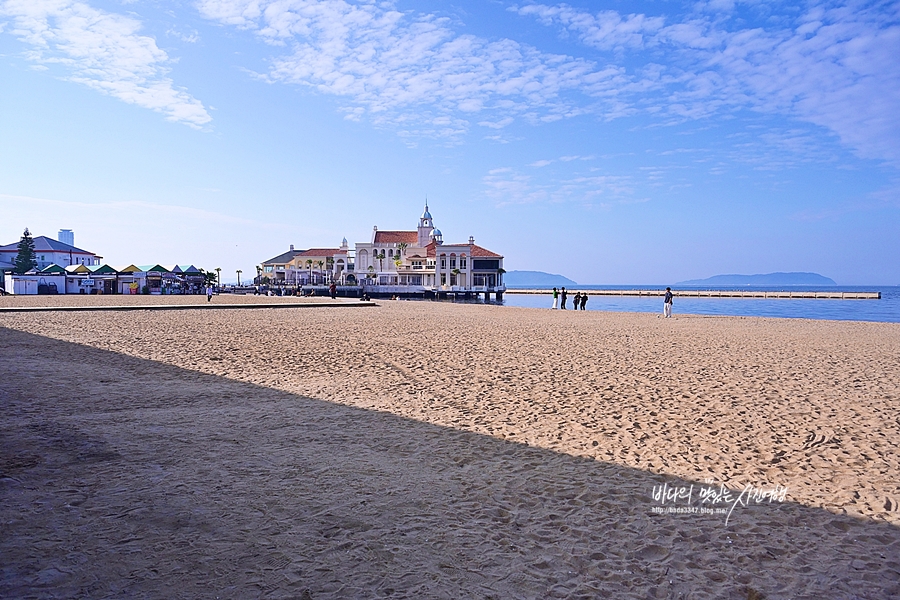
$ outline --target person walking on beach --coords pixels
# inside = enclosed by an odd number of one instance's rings
[[[581,296],[581,295],[580,291],[577,291],[573,299],[573,310],[574,310],[578,311],[580,302]]]
[[[666,287],[666,293],[664,297],[664,317],[667,318],[671,317],[672,311],[673,298],[673,294],[670,287]]]
[[[558,290],[555,286],[553,289],[553,298],[552,309],[557,309],[558,307],[558,298],[559,294]]]
[[[580,308],[583,312],[585,309],[586,303],[588,299],[588,295],[585,291],[585,293],[582,293],[580,303]]]
[[[561,309],[566,311],[567,293],[565,287],[562,287],[560,292],[561,298]]]
[[[332,299],[336,299],[336,285],[333,281],[329,287],[329,291]]]
[[[209,302],[211,301],[213,294],[213,287],[209,284],[206,288],[206,293],[208,301]]]

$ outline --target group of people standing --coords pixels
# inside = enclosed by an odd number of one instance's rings
[[[568,292],[564,286],[560,290],[554,287],[552,291],[553,297],[552,309],[559,309],[566,310]],[[578,291],[573,298],[573,310],[585,310],[586,305],[588,298],[587,292],[583,292]],[[670,287],[667,287],[664,299],[664,308],[663,313],[665,318],[670,318],[672,315],[673,294]]]
[[[566,310],[566,308],[568,293],[565,287],[562,287],[559,291],[555,286],[553,289],[553,302],[552,309],[558,309]],[[573,298],[573,310],[585,310],[586,305],[588,298],[588,294],[578,291]]]

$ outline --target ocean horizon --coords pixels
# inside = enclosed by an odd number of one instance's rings
[[[574,292],[585,290],[621,289],[630,290],[664,290],[667,286],[672,287],[675,294],[673,309],[674,316],[680,314],[788,318],[881,322],[900,323],[900,286],[678,286],[670,284],[654,285],[623,285],[579,285],[566,288],[573,293],[569,297],[569,308]],[[685,290],[707,289],[711,290],[796,291],[814,291],[881,292],[881,299],[874,300],[729,298],[678,297],[678,289]],[[585,309],[615,312],[635,312],[662,313],[662,298],[630,296],[590,296]],[[552,302],[552,286],[519,286],[508,289],[547,289],[547,295],[505,293],[502,304],[506,306],[550,309]]]

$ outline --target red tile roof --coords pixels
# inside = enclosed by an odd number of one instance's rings
[[[502,256],[477,245],[473,244],[471,246],[471,256],[477,258],[502,258]]]
[[[374,243],[379,244],[404,243],[410,244],[410,245],[418,243],[418,233],[415,231],[376,231]]]
[[[469,255],[474,258],[503,258],[502,256],[479,246],[473,244],[469,246]],[[437,247],[436,242],[431,242],[426,248],[427,257],[436,257],[437,253],[436,249]]]
[[[314,248],[298,253],[297,256],[311,257],[314,256],[332,256],[336,254],[346,254],[346,251],[342,250],[338,248]]]

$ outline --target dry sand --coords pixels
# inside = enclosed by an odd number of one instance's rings
[[[370,309],[216,310],[0,314],[0,472],[0,597],[321,598],[895,598],[900,596],[900,325],[754,318],[706,317],[559,311],[427,302],[383,302]],[[773,488],[787,487],[786,500],[737,506],[726,523],[724,514],[657,514],[653,490],[662,484],[693,487],[692,507],[708,486]],[[64,299],[0,299],[1,306]],[[67,299],[79,303],[113,302],[110,297]],[[140,300],[171,304],[171,297]]]

